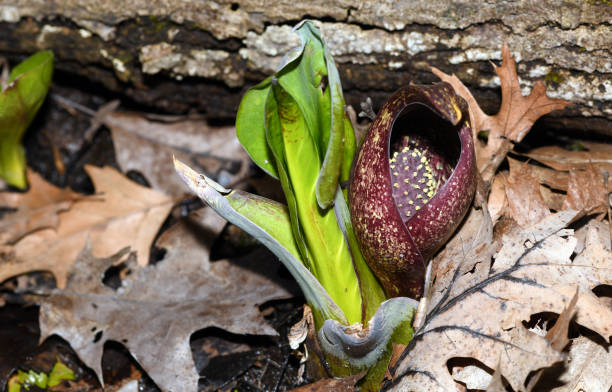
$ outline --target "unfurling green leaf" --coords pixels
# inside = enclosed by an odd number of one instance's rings
[[[338,70],[318,30],[309,22],[302,22],[295,29],[301,39],[301,46],[288,53],[278,71],[246,93],[239,108],[236,124],[238,138],[254,161],[265,171],[280,180],[286,199],[291,228],[300,259],[325,289],[334,302],[342,309],[349,323],[368,321],[385,297],[382,288],[365,262],[356,243],[345,199],[338,183],[348,181],[356,144],[353,128],[345,113],[345,105]]]
[[[326,209],[332,206],[339,181],[347,181],[355,150],[355,138],[352,126],[345,113],[345,105],[339,75],[332,58],[318,30],[309,22],[302,22],[295,29],[301,39],[301,45],[288,54],[276,74],[250,89],[244,96],[239,108],[236,121],[237,137],[255,163],[275,178],[279,177],[278,168],[265,138],[264,131],[265,116],[267,97],[271,93],[272,79],[275,79],[282,88],[295,102],[303,118],[305,129],[314,142],[315,152],[312,158],[318,158],[319,162],[316,190],[317,201],[320,208]]]
[[[51,80],[53,68],[53,53],[49,51],[43,51],[35,54],[24,61],[14,68],[10,75],[7,86],[0,94],[0,176],[9,184],[19,188],[25,188],[27,184],[25,174],[26,163],[24,150],[21,142],[23,134],[43,102],[48,90]]]

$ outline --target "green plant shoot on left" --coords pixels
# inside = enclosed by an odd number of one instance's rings
[[[22,189],[27,186],[25,172],[26,166],[24,149],[21,142],[24,133],[42,104],[49,88],[53,69],[53,53],[49,51],[42,51],[33,55],[16,66],[12,71],[8,80],[0,95],[0,178],[4,179],[8,184]]]

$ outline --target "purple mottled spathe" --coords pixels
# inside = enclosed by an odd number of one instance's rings
[[[466,102],[446,82],[429,86],[410,85],[397,91],[383,106],[367,133],[354,165],[349,191],[349,202],[351,217],[361,249],[368,263],[385,288],[389,296],[405,296],[417,298],[422,294],[425,264],[453,233],[470,206],[476,186],[476,170],[473,141]]]

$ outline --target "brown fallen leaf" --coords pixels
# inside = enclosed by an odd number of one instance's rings
[[[590,241],[596,244],[600,244],[604,250],[610,251],[612,248],[611,240],[609,235],[610,229],[610,224],[606,221],[590,220],[587,224],[577,229],[574,234],[577,240],[577,244],[575,249],[575,253],[578,254],[582,253],[587,243],[591,231],[600,238],[596,241]],[[593,247],[593,244],[589,245]]]
[[[491,381],[489,385],[487,386],[486,391],[487,392],[505,392],[507,391],[506,386],[505,386],[501,376],[501,372],[496,369],[492,377],[491,376]]]
[[[532,175],[539,183],[543,185],[540,190],[549,208],[557,211],[561,210],[565,199],[565,194],[568,190],[569,176],[569,172],[564,170],[556,170],[533,163],[534,161],[528,162]],[[586,170],[590,163],[585,164],[577,164],[577,166],[571,166],[576,170]],[[612,181],[608,181],[608,191],[612,193]],[[601,176],[602,187],[605,189],[605,185],[603,185],[603,172]],[[596,170],[601,166],[593,165]],[[498,175],[494,178],[497,179]]]
[[[546,332],[545,337],[553,348],[558,351],[562,351],[567,346],[570,341],[568,336],[569,334],[569,325],[576,312],[576,306],[578,298],[578,289],[569,304],[561,313],[552,327]],[[538,370],[530,379],[526,388],[527,391],[532,391],[540,379],[543,373],[543,370]]]
[[[472,390],[485,390],[490,385],[492,377],[488,371],[476,365],[468,365],[464,366],[456,366],[451,370],[452,376],[455,381],[459,382],[461,386],[465,385],[465,390],[471,391]]]
[[[560,171],[541,166],[537,164],[533,164],[531,160],[529,163],[533,177],[537,179],[539,183],[547,186],[552,189],[565,192],[567,191],[569,176],[567,171]]]
[[[127,246],[132,247],[136,252],[139,265],[148,264],[150,245],[173,205],[173,200],[167,196],[134,183],[118,172],[110,167],[100,168],[86,165],[86,170],[93,182],[97,194],[82,198],[72,204],[70,210],[59,213],[59,222],[56,229],[42,229],[22,238],[6,251],[0,254],[0,281],[34,270],[49,270],[55,275],[58,287],[63,288],[66,282],[66,276],[78,253],[89,239],[94,256],[106,257]]]
[[[149,116],[131,112],[106,111],[101,118],[96,119],[109,127],[111,131],[117,160],[122,171],[136,170],[142,173],[154,188],[172,196],[177,197],[189,192],[184,182],[176,175],[173,163],[173,156],[195,167],[224,186],[229,186],[233,183],[244,179],[249,170],[250,160],[236,137],[235,128],[230,126],[216,127],[209,126],[203,119],[179,116],[150,118]]]
[[[571,102],[558,99],[551,99],[546,96],[546,85],[541,81],[536,82],[530,94],[526,98],[522,96],[514,58],[511,55],[506,42],[502,49],[502,66],[492,65],[500,79],[502,95],[502,100],[499,112],[493,116],[485,114],[465,85],[454,75],[448,75],[432,66],[432,72],[442,80],[451,84],[459,95],[463,97],[468,103],[475,143],[477,165],[485,181],[490,182],[499,166],[507,154],[512,148],[512,142],[520,142],[528,132],[537,119],[555,110],[562,109]],[[486,144],[482,142],[476,137],[480,131],[488,131],[488,139]]]
[[[28,191],[24,193],[14,192],[0,192],[0,207],[15,209],[16,211],[5,216],[0,221],[0,245],[12,244],[20,239],[25,235],[36,230],[44,228],[56,228],[59,221],[58,213],[69,209],[73,202],[78,199],[79,195],[69,189],[61,189],[47,182],[38,174],[30,169],[27,170]]]
[[[510,215],[521,227],[528,227],[540,221],[551,214],[548,207],[540,191],[540,185],[536,179],[532,176],[530,168],[527,164],[508,158],[510,173],[507,179],[505,187],[506,194]]]
[[[489,213],[494,224],[502,216],[506,213],[508,206],[508,201],[506,195],[506,184],[508,173],[504,171],[497,174],[493,179],[487,202]]]
[[[42,297],[40,312],[41,340],[55,333],[69,342],[86,365],[93,369],[102,381],[101,361],[105,342],[112,340],[124,345],[162,391],[197,391],[198,379],[190,347],[190,335],[197,330],[214,326],[236,334],[253,334],[276,335],[276,331],[265,322],[257,306],[269,300],[290,297],[288,290],[271,278],[279,265],[269,253],[260,252],[232,260],[209,261],[209,252],[212,244],[226,222],[207,207],[175,225],[162,234],[155,245],[166,250],[165,257],[155,265],[139,266],[132,262],[127,262],[127,267],[133,269],[116,291],[102,283],[103,272],[122,257],[120,253],[104,260],[92,256],[90,248],[85,247],[71,269],[65,289],[52,291],[48,297]]]
[[[44,207],[50,204],[77,199],[80,195],[67,188],[59,188],[48,182],[39,174],[30,169],[27,169],[27,179],[29,186],[28,191],[24,193],[16,192],[0,192],[0,206],[20,209],[34,209]]]
[[[531,372],[563,360],[564,355],[552,347],[547,339],[529,331],[523,325],[523,320],[529,320],[532,315],[543,312],[561,313],[569,304],[578,288],[577,313],[574,321],[590,329],[607,340],[612,336],[612,309],[591,291],[598,286],[612,284],[612,253],[603,251],[597,235],[591,235],[592,244],[572,260],[576,240],[566,227],[577,215],[577,211],[561,211],[524,230],[516,226],[507,227],[498,244],[493,241],[487,209],[472,209],[466,221],[440,254],[433,261],[433,284],[424,325],[418,329],[394,371],[395,381],[384,390],[399,391],[413,390],[426,391],[460,391],[446,365],[452,358],[472,358],[491,369],[498,369],[514,390],[522,390],[526,378]]]
[[[612,351],[608,348],[597,343],[584,336],[572,339],[569,350],[567,363],[565,371],[556,382],[564,384],[555,388],[551,389],[551,392],[608,392],[612,386],[612,382],[609,376],[612,375]]]
[[[583,168],[590,163],[597,167],[612,173],[612,144],[608,143],[598,143],[594,142],[580,141],[584,149],[579,151],[567,150],[558,146],[546,146],[533,149],[523,155],[542,163],[556,170],[563,171],[569,171],[570,167]]]
[[[583,170],[577,168],[573,166],[570,167],[567,197],[563,205],[563,209],[573,209],[581,211],[585,214],[600,214],[601,219],[608,209],[608,193],[604,185],[604,177],[602,172],[591,164],[587,164]]]
[[[564,193],[554,191],[544,185],[540,185],[539,189],[545,203],[549,210],[559,211],[563,210],[563,204],[567,195]]]

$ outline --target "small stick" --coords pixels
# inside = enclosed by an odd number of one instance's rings
[[[283,363],[279,377],[273,389],[273,392],[277,392],[284,377],[285,372],[288,365],[289,359],[289,354],[287,354]]]

